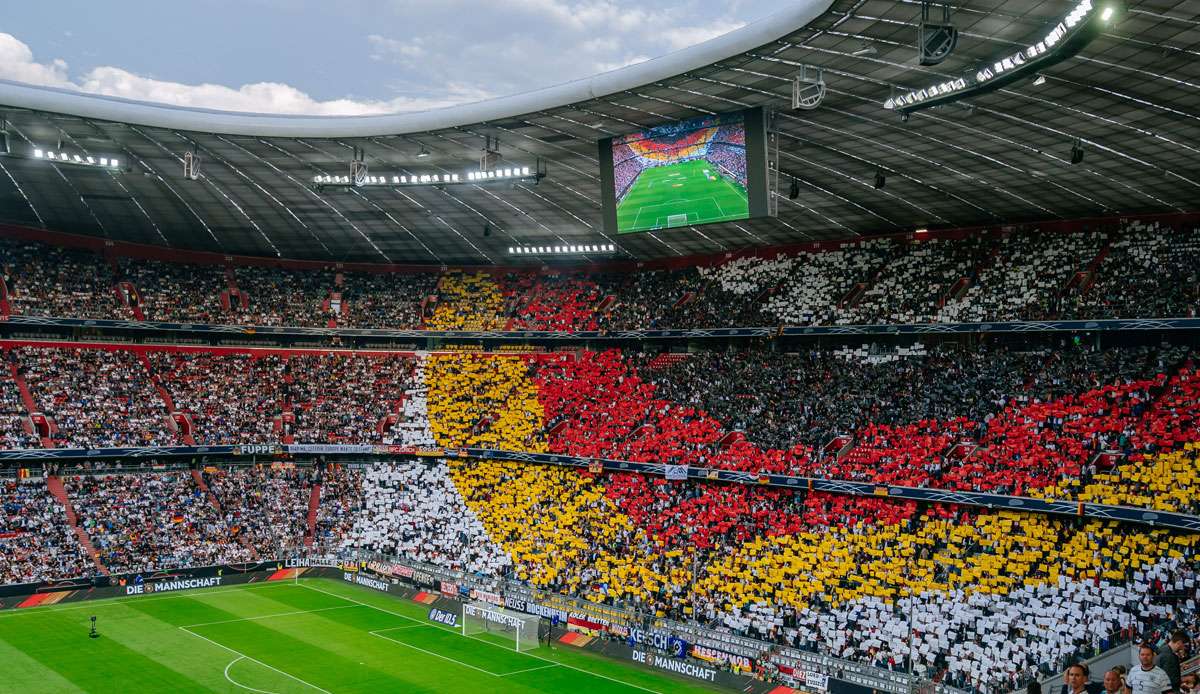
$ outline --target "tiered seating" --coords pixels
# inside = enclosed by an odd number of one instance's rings
[[[468,507],[449,476],[445,461],[433,463],[395,461],[375,463],[365,471],[363,482],[363,510],[355,518],[353,530],[345,536],[344,543],[352,548],[398,556],[461,571],[496,576],[505,574],[511,563],[507,554],[491,541],[480,521]]]
[[[241,469],[211,469],[203,472],[205,482],[220,504],[229,533],[241,542],[250,545],[262,559],[290,556],[301,550],[307,529],[307,517],[313,473],[312,469],[299,469],[294,467],[258,465]]]
[[[56,447],[82,448],[177,445],[179,441],[169,424],[165,406],[139,359],[132,352],[91,349],[45,349],[19,348],[13,351],[39,411],[52,418],[58,429],[50,435]]]
[[[837,316],[839,305],[857,284],[870,282],[881,269],[899,253],[899,244],[889,239],[880,239],[849,244],[836,250],[820,253],[801,253],[790,259],[791,264],[786,277],[766,301],[763,311],[777,318],[778,322],[791,325],[827,325],[840,322]]]
[[[427,365],[428,401],[430,426],[437,442],[469,440],[480,447],[541,452],[545,450],[543,441],[539,439],[543,423],[536,384],[528,377],[529,362],[519,357],[492,357],[462,354],[432,356]]]
[[[510,314],[514,317],[507,328],[513,330],[544,330],[565,331],[594,330],[599,327],[599,321],[593,312],[602,297],[600,290],[595,283],[584,278],[571,276],[540,276],[526,275],[511,279],[506,283],[509,293],[514,297],[515,305]]]
[[[357,516],[361,513],[363,506],[363,474],[360,469],[334,465],[323,466],[318,473],[317,482],[320,486],[320,502],[314,530],[314,547],[319,551],[336,549],[353,528]]]
[[[295,437],[297,442],[316,443],[360,443],[381,441],[378,426],[381,419],[398,411],[407,391],[414,387],[413,376],[414,360],[395,356],[379,356],[365,357],[342,354],[294,356],[287,360],[287,368],[292,379],[292,402],[296,407],[296,422]]]
[[[86,575],[91,572],[92,562],[83,550],[68,524],[65,510],[49,492],[43,481],[0,480],[0,585],[7,584],[52,581]]]
[[[187,473],[145,473],[134,475],[73,476],[65,479],[72,503],[102,562],[113,573],[140,573],[191,566],[203,566],[250,561],[251,552],[236,540],[217,512],[215,507]]]
[[[218,324],[231,322],[231,316],[222,310],[219,294],[227,288],[221,267],[140,260],[123,259],[119,267],[119,279],[132,283],[138,294],[139,304],[146,320],[151,321]]]
[[[1084,269],[1096,258],[1105,241],[1105,235],[1097,232],[1087,232],[1072,234],[1049,234],[1035,230],[1014,234],[1000,241],[994,262],[981,270],[978,280],[960,297],[947,302],[937,316],[940,322],[967,322],[1013,320],[1040,320],[1052,317],[1058,312],[1061,293],[1075,273]]]
[[[323,303],[329,291],[334,288],[334,276],[327,272],[291,270],[255,266],[237,267],[236,274],[237,288],[249,296],[249,307],[244,309],[239,301],[232,304],[229,322],[242,325],[289,326],[323,326],[331,316],[323,308]]]
[[[1143,316],[1176,317],[1195,317],[1200,309],[1200,246],[1200,229],[1174,230],[1154,224],[1135,223],[1121,233],[1100,265],[1093,283],[1078,290],[1065,299],[1062,314],[1075,318],[1127,318]]]
[[[356,328],[379,328],[392,330],[413,329],[421,327],[422,321],[421,309],[423,301],[435,293],[439,275],[433,272],[408,274],[392,273],[344,272],[343,284],[334,291],[340,291],[343,304],[341,312],[334,315],[339,327]]]
[[[689,303],[685,308],[676,306],[690,296],[697,297],[705,282],[695,269],[674,271],[659,270],[635,273],[626,277],[623,282],[614,282],[616,303],[604,313],[601,327],[613,330],[663,329],[691,327],[700,323],[690,312],[705,307]]]
[[[427,328],[433,330],[487,330],[502,329],[506,321],[501,315],[505,300],[497,283],[486,273],[472,273],[452,272],[442,276],[438,283],[438,302],[432,316],[426,323]]]
[[[1114,232],[1059,233],[1027,228],[1002,236],[879,238],[849,243],[833,250],[817,249],[765,258],[736,258],[710,265],[606,274],[512,274],[500,279],[488,273],[451,270],[444,272],[336,272],[331,269],[299,270],[263,265],[210,266],[127,259],[108,261],[99,254],[16,242],[3,243],[0,258],[5,264],[11,312],[23,315],[131,320],[138,314],[118,299],[118,285],[126,281],[133,285],[144,319],[193,323],[228,323],[326,327],[421,328],[423,314],[431,314],[425,327],[441,330],[540,329],[549,330],[610,330],[872,323],[951,322],[1072,318],[1193,316],[1200,298],[1200,277],[1194,269],[1200,256],[1200,230],[1178,231],[1133,221]],[[225,310],[221,297],[233,279],[239,291]],[[611,295],[614,303],[597,311],[598,301]],[[630,156],[630,167],[640,170],[637,156]]]
[[[232,354],[152,352],[148,356],[153,370],[161,379],[172,396],[177,410],[191,415],[195,428],[194,438],[198,445],[266,443],[277,442],[292,429],[290,425],[275,425],[275,418],[282,414],[285,403],[293,401],[294,379],[288,372],[287,360],[274,355],[259,356]]]
[[[42,245],[8,241],[0,244],[0,260],[4,267],[9,302],[12,313],[39,316],[93,318],[133,318],[119,304],[115,293],[111,266],[98,254]]]
[[[933,239],[915,242],[903,248],[903,253],[886,266],[877,280],[873,282],[856,304],[844,307],[839,311],[838,322],[842,324],[883,323],[927,323],[935,320],[942,301],[959,280],[973,278],[977,267],[984,261],[993,242],[985,237],[971,237],[963,240]]]
[[[916,636],[915,672],[983,692],[1013,687],[1044,664],[1057,670],[1065,656],[1114,642],[1117,631],[1146,628],[1179,607],[1149,600],[1153,577],[1194,581],[1197,537],[1090,522],[1076,529],[1069,522],[1011,512],[987,513],[964,523],[923,516],[916,523],[894,525],[865,522],[839,530],[815,529],[794,534],[759,537],[711,564],[696,588],[698,607],[733,605],[720,620],[737,632],[764,636],[798,647],[900,670],[906,665],[908,633]]]
[[[40,447],[40,439],[32,432],[27,409],[16,382],[5,373],[0,373],[0,443],[0,447],[7,449],[23,449]],[[7,363],[0,364],[0,368],[7,369]]]

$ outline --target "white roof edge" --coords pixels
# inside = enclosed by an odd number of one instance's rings
[[[145,126],[230,135],[273,137],[363,137],[418,133],[511,118],[635,89],[713,64],[775,41],[809,24],[832,5],[832,0],[800,0],[788,8],[729,33],[655,59],[581,79],[525,93],[427,111],[367,116],[323,116],[256,114],[174,106],[0,80],[0,105]]]

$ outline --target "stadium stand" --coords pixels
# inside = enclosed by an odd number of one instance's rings
[[[504,275],[450,270],[441,275],[430,272],[338,272],[257,266],[217,267],[114,258],[111,263],[92,253],[18,242],[1,243],[10,311],[17,315],[312,327],[424,328],[442,330],[614,330],[789,325],[813,325],[1196,316],[1200,299],[1200,237],[1195,229],[1131,221],[1109,231],[1063,233],[1027,228],[1008,233],[880,238],[762,257],[735,257],[710,265],[590,275],[525,273]]]
[[[192,476],[185,473],[145,473],[65,477],[65,483],[74,507],[102,562],[113,573],[140,573],[184,567],[244,562],[252,558],[250,550],[238,542],[225,524],[215,504],[200,490]]]
[[[91,563],[65,522],[65,510],[50,493],[43,482],[32,480],[0,480],[0,557],[0,584],[52,581],[91,574]]]
[[[248,468],[214,468],[203,471],[202,478],[223,512],[223,519],[230,535],[254,550],[258,557],[266,558],[291,556],[302,549],[307,532],[306,519],[315,471],[291,466],[272,466],[256,465]]]
[[[745,485],[671,481],[630,473],[598,473],[509,462],[377,459],[370,464],[196,465],[194,471],[75,469],[64,477],[68,507],[41,480],[2,482],[1,577],[7,582],[88,576],[98,568],[68,520],[73,511],[103,570],[123,574],[314,553],[362,552],[400,558],[672,619],[692,620],[735,636],[918,675],[973,692],[1008,690],[1170,622],[1195,626],[1197,535],[1102,521]],[[472,447],[668,463],[939,489],[979,491],[1200,514],[1200,378],[1191,341],[1112,340],[1104,343],[1041,338],[819,347],[770,344],[668,355],[604,350],[415,353],[118,345],[53,347],[16,343],[6,348],[12,367],[0,395],[7,447],[36,448],[42,443],[30,415],[44,413],[48,443],[60,447],[297,443]],[[20,295],[21,282],[48,277],[36,250],[5,248],[11,309],[36,316],[75,311],[88,315],[226,319],[263,324],[420,326],[435,329],[555,330],[919,321],[1117,315],[1136,309],[1189,316],[1195,309],[1195,232],[1129,225],[1108,233],[980,235],[957,239],[878,239],[766,258],[733,258],[712,266],[613,274],[362,274],[237,267],[233,272],[63,253],[67,267],[99,271],[100,285],[59,278],[62,288]],[[1167,287],[1153,272],[1164,265],[1184,280]]]

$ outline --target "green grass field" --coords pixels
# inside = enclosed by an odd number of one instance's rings
[[[645,170],[641,173],[617,208],[617,226],[620,233],[742,219],[748,217],[748,193],[736,182],[719,174],[715,166],[704,160],[693,160]]]
[[[277,582],[0,612],[0,692],[42,692],[212,692],[282,694],[361,692],[709,692],[714,691],[670,674],[654,672],[558,644],[523,654],[489,639],[492,635],[465,637],[450,628],[427,621],[428,607],[330,579],[303,579],[297,582]],[[97,615],[100,639],[88,639],[89,616]]]

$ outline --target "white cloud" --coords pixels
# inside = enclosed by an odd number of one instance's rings
[[[348,98],[320,101],[287,84],[268,82],[248,84],[235,88],[214,84],[184,84],[141,76],[118,67],[104,66],[92,69],[75,79],[69,77],[67,64],[61,60],[38,64],[29,47],[11,34],[0,33],[0,78],[32,84],[78,90],[82,92],[191,107],[248,112],[324,115],[363,115],[422,110],[481,100],[493,95],[472,85],[448,83],[433,97],[399,97],[388,100],[357,100]]]
[[[314,71],[301,59],[277,80],[239,84],[237,71],[206,83],[186,83],[148,76],[172,74],[179,59],[169,55],[137,67],[106,65],[73,72],[63,59],[35,55],[28,45],[10,34],[0,33],[0,78],[4,79],[174,105],[249,112],[330,115],[361,115],[437,108],[546,87],[631,65],[714,37],[744,25],[742,3],[774,9],[766,0],[732,0],[718,8],[702,0],[668,0],[652,3],[630,0],[443,0],[394,0],[388,5],[369,3],[373,22],[365,33],[358,24],[352,35],[336,33],[350,28],[330,25],[330,32],[350,53],[337,69],[350,71],[340,83],[335,74]],[[269,37],[255,50],[268,50],[284,37]],[[363,96],[324,91],[338,84]],[[253,0],[270,5],[285,0]],[[87,51],[71,60],[84,61]],[[311,96],[319,90],[325,98]]]

